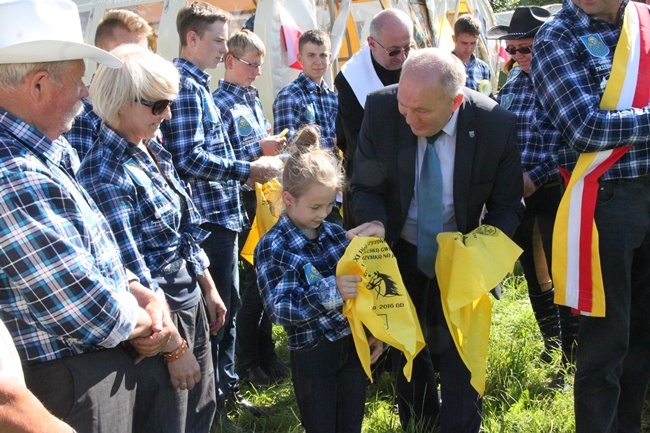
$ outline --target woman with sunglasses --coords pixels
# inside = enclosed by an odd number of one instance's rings
[[[160,356],[143,359],[137,366],[137,387],[135,409],[134,432],[209,432],[216,409],[215,383],[210,344],[209,331],[215,332],[223,325],[226,311],[208,271],[208,259],[199,245],[209,234],[198,227],[202,220],[172,165],[171,156],[158,140],[158,129],[162,121],[171,118],[170,105],[178,93],[180,80],[177,70],[172,63],[140,46],[130,44],[116,48],[112,53],[124,62],[123,68],[117,69],[98,67],[89,94],[95,110],[103,122],[98,138],[84,160],[77,177],[106,217],[116,238],[124,265],[139,277],[141,283],[153,290],[164,292],[175,329],[172,337]]]
[[[554,291],[550,275],[553,228],[562,192],[559,173],[547,146],[542,146],[534,140],[531,128],[534,121],[535,94],[530,74],[533,40],[539,28],[551,15],[549,11],[543,8],[533,6],[529,7],[516,7],[509,26],[497,26],[487,31],[487,39],[506,40],[506,51],[517,66],[510,71],[507,82],[498,93],[497,103],[518,115],[518,138],[522,161],[526,210],[514,238],[523,251],[520,260],[527,283],[531,304],[544,341],[542,360],[549,362],[553,351],[561,347],[564,354],[563,361],[571,360],[571,352],[577,336],[577,317],[572,316],[569,310],[554,304]],[[538,232],[541,239],[541,245],[535,240]]]

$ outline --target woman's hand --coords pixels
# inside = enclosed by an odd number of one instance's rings
[[[225,319],[227,310],[215,287],[205,296],[206,300],[208,317],[210,322],[210,331],[211,335],[216,335],[218,331],[222,328],[225,323]]]
[[[180,390],[191,390],[201,379],[201,374],[200,367],[194,355],[189,348],[188,348],[186,353],[178,359],[167,363],[171,383],[174,388]]]
[[[206,302],[207,313],[210,324],[210,331],[211,335],[216,335],[219,330],[225,323],[225,319],[227,310],[217,290],[214,282],[207,268],[206,270],[205,268],[203,276],[197,276],[198,282]]]

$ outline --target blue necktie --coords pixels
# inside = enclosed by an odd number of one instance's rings
[[[418,186],[418,226],[417,234],[418,268],[430,278],[435,276],[435,261],[438,248],[436,237],[442,230],[442,177],[439,158],[433,144],[442,133],[441,131],[431,137],[427,137],[427,146],[422,164]]]

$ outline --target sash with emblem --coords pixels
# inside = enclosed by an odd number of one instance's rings
[[[630,149],[628,145],[609,150],[581,154],[572,173],[560,168],[568,187],[560,203],[554,228],[552,273],[555,284],[555,303],[572,307],[575,313],[597,317],[605,317],[605,298],[598,244],[598,231],[594,221],[594,217],[600,177]],[[614,55],[611,73],[599,106],[604,110],[617,110],[646,107],[650,98],[650,12],[645,4],[630,2],[625,10],[622,30]],[[596,37],[584,37],[583,41],[594,55],[598,55],[603,48]]]

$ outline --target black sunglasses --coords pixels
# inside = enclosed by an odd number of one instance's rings
[[[410,44],[404,47],[392,50],[388,50],[377,40],[373,38],[374,41],[386,52],[389,57],[394,57],[398,55],[403,51],[406,57],[408,55],[410,51],[410,50],[414,48],[414,44]]]
[[[531,52],[531,47],[522,47],[517,49],[513,47],[508,47],[504,49],[509,55],[514,56],[518,52],[522,54],[530,54]]]
[[[167,107],[171,105],[173,101],[171,100],[160,100],[153,102],[147,100],[141,99],[142,100],[136,101],[143,105],[150,107],[153,115],[159,115],[163,113]]]

